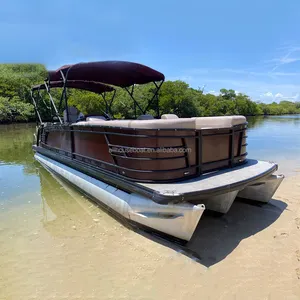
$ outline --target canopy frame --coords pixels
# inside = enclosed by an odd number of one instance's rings
[[[159,103],[159,99],[158,94],[161,87],[164,81],[159,82],[159,84],[157,84],[154,80],[153,84],[155,85],[156,89],[153,96],[152,97],[148,102],[148,103],[145,109],[142,108],[139,104],[134,97],[134,89],[135,85],[134,84],[131,88],[131,90],[127,87],[124,88],[134,102],[134,110],[135,118],[137,118],[137,113],[136,108],[138,107],[142,114],[145,115],[147,111],[155,99],[156,99],[156,118],[159,118],[160,116]]]
[[[45,79],[44,83],[39,86],[37,90],[37,96],[38,94],[37,101],[36,100],[34,94],[34,89],[31,90],[31,96],[33,103],[36,115],[37,115],[39,120],[41,124],[43,123],[42,119],[38,110],[38,103],[41,98],[46,108],[50,110],[51,119],[52,118],[54,118],[52,108],[54,111],[56,116],[61,124],[63,123],[57,109],[51,94],[48,86],[46,81]],[[40,94],[40,89],[44,84],[45,88],[45,89],[48,95],[49,95],[50,103],[50,107],[46,105],[45,101],[43,99]]]
[[[160,118],[159,111],[159,100],[158,93],[164,81],[164,75],[154,70],[149,68],[150,67],[142,66],[144,67],[156,73],[157,73],[155,78],[159,79],[161,80],[151,80],[148,82],[144,82],[146,83],[150,83],[150,82],[154,83],[156,89],[153,96],[148,102],[146,109],[143,109],[136,100],[133,95],[134,91],[135,83],[133,82],[130,86],[118,85],[114,82],[110,82],[108,79],[104,81],[106,85],[107,84],[115,85],[119,87],[124,88],[134,102],[134,110],[135,118],[137,118],[137,114],[136,109],[138,107],[142,114],[146,114],[147,111],[155,99],[156,99],[157,103],[156,104],[156,118]],[[84,63],[79,63],[77,64],[69,65],[65,67],[60,67],[62,68],[58,69],[61,76],[63,80],[64,84],[62,96],[65,100],[66,101],[66,89],[67,82],[70,72],[75,67],[77,67]],[[63,71],[63,70],[67,68],[66,73],[65,75]],[[155,82],[159,81],[160,83],[158,84]],[[134,63],[130,63],[130,64],[135,65]],[[131,87],[131,90],[128,88]],[[67,102],[66,102],[66,106],[67,106]],[[68,114],[67,117],[68,119]]]
[[[106,96],[106,91],[98,93],[94,90],[90,91],[100,94],[105,103],[105,114],[108,118],[110,113],[113,118],[112,105],[116,94],[116,90],[111,85],[120,87],[126,90],[133,102],[134,106],[134,115],[137,119],[137,107],[144,116],[150,107],[156,100],[156,118],[160,118],[159,101],[158,93],[165,79],[163,74],[151,68],[136,63],[124,62],[107,62],[83,63],[63,66],[56,71],[49,71],[49,77],[44,81],[45,88],[50,98],[50,109],[54,108],[54,112],[61,124],[63,123],[59,114],[63,105],[67,108],[68,106],[68,99],[67,90],[69,81],[79,82],[93,82],[106,85],[112,89],[108,91],[114,91],[112,98],[108,103]],[[142,108],[134,96],[134,89],[136,84],[145,84],[152,82],[156,88],[152,97],[147,103],[146,108]],[[50,91],[51,87],[51,82],[56,82],[57,78],[62,84],[62,92],[57,110]],[[70,119],[68,108],[66,111],[66,120],[69,124]],[[93,68],[99,68],[99,73],[94,73]],[[76,68],[68,82],[70,74],[75,66]],[[104,81],[90,81],[98,78],[102,78]],[[79,71],[82,64],[83,76]],[[71,88],[84,89],[79,87],[73,87]],[[37,104],[35,101],[34,105],[37,109]],[[41,122],[40,114],[37,116]],[[114,72],[116,72],[116,79],[114,76]],[[106,69],[108,73],[104,73]],[[32,97],[34,98],[33,92]]]
[[[105,103],[105,112],[103,109],[102,111],[107,117],[111,118],[109,114],[113,115],[111,109],[111,107],[115,97],[116,91],[113,87],[107,86],[99,82],[86,82],[86,84],[93,84],[90,89],[81,88],[76,86],[76,84],[83,83],[85,82],[81,81],[72,81],[73,85],[75,82],[75,86],[67,86],[67,81],[63,73],[62,75],[65,81],[57,82],[52,82],[56,86],[51,86],[51,82],[47,78],[42,85],[34,86],[31,91],[32,99],[33,103],[36,113],[37,118],[41,124],[42,122],[43,124],[40,113],[38,111],[38,107],[39,101],[41,98],[46,108],[50,110],[50,114],[52,119],[55,115],[62,125],[63,122],[59,114],[61,112],[62,106],[65,106],[65,109],[68,105],[68,101],[67,88],[75,88],[81,90],[87,90],[95,93],[96,94],[100,94]],[[53,98],[51,94],[51,88],[64,88],[61,95],[58,110],[55,104]],[[41,89],[45,89],[50,99],[50,107],[47,106],[43,98],[40,94]],[[97,93],[94,84],[99,85],[100,91],[102,85],[104,90],[105,91]],[[106,97],[106,92],[113,92],[113,95],[109,101]],[[66,110],[67,123],[70,119],[69,116],[69,112],[70,111]],[[37,96],[34,95],[34,91],[37,91]],[[62,82],[62,86],[57,85]]]

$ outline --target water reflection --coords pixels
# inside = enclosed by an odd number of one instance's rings
[[[261,127],[263,125],[272,123],[275,124],[287,124],[292,126],[299,127],[300,125],[300,115],[282,115],[280,116],[253,116],[247,117],[248,127],[250,130],[252,129]]]
[[[89,236],[91,232],[90,231],[97,223],[97,231],[101,233],[101,228],[109,228],[109,224],[116,222],[108,216],[105,212],[83,195],[77,191],[74,187],[58,177],[50,173],[41,166],[37,170],[40,181],[40,185],[42,208],[42,222],[44,229],[54,237],[73,236],[80,230],[81,232],[81,236]],[[101,219],[101,223],[97,222]]]
[[[33,153],[31,148],[33,141],[33,135],[35,131],[35,124],[15,124],[11,125],[0,125],[0,165],[6,164],[21,165],[24,167],[24,174],[34,174],[36,165],[34,162]]]

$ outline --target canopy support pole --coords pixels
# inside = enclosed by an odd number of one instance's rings
[[[126,87],[124,88],[130,96],[134,102],[135,118],[137,117],[136,110],[136,105],[139,108],[143,115],[144,113],[144,111],[143,110],[138,103],[134,98],[133,96],[134,90],[134,86],[133,84],[131,91],[128,91],[130,90]]]
[[[37,105],[33,95],[33,94],[32,90],[30,93],[34,107],[36,115],[38,118],[41,124],[43,123],[37,107]]]
[[[111,116],[114,120],[113,112],[112,114],[111,107],[116,94],[116,90],[115,89],[112,97],[110,101],[108,103],[108,100],[106,98],[106,92],[100,94],[102,97],[105,103],[105,115],[111,119]]]
[[[147,106],[144,112],[144,115],[152,103],[155,98],[156,98],[157,102],[156,108],[157,118],[159,118],[160,111],[159,110],[159,100],[158,93],[164,81],[161,81],[159,85],[158,86],[156,82],[153,82],[156,87],[156,90],[153,96],[150,101],[149,101]]]
[[[62,101],[64,97],[65,100],[65,106],[67,117],[67,122],[69,123],[70,121],[69,116],[69,112],[67,99],[66,88],[67,79],[68,73],[71,68],[72,67],[70,67],[67,72],[65,77],[62,71],[61,69],[60,72],[64,83],[62,95],[61,101]]]
[[[55,113],[58,118],[60,123],[62,124],[63,123],[60,117],[56,107],[54,101],[50,92],[49,86],[47,84],[45,80],[45,84],[44,82],[46,89],[46,90],[48,94],[52,105],[54,109]]]
[[[41,99],[46,109],[47,107],[48,111],[49,109],[51,114],[51,108],[51,107],[48,106],[44,100],[45,99],[41,96],[40,92],[40,88],[39,86],[38,93],[39,99]]]
[[[114,120],[114,116],[113,113],[111,109],[113,102],[115,98],[116,92],[116,90],[114,90],[113,93],[109,106],[109,111],[111,115],[113,118]]]

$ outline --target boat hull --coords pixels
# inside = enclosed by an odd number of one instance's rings
[[[238,197],[250,200],[266,203],[270,201],[270,200],[273,196],[280,185],[284,178],[284,176],[282,175],[277,175],[273,174],[264,179],[264,180],[253,185],[248,186],[238,193]]]
[[[247,199],[245,200],[264,203],[268,203],[272,198],[278,188],[283,180],[285,176],[272,174],[264,178],[259,182],[252,185],[247,186],[241,190],[236,190],[219,195],[205,198],[200,200],[205,206],[207,210],[218,212],[224,214],[230,210],[231,206],[236,198]]]
[[[203,204],[195,205],[187,203],[162,205],[152,201],[152,200],[141,195],[124,191],[110,185],[58,162],[37,152],[34,158],[48,169],[71,183],[100,203],[109,208],[126,219],[166,234],[186,241],[190,240],[195,230],[205,208]]]

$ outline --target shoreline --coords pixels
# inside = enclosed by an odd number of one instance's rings
[[[300,115],[299,113],[289,113],[287,114],[272,114],[254,115],[243,115],[247,118],[248,117],[261,117],[278,116],[285,116],[292,115],[290,116]],[[25,121],[12,122],[8,122],[2,121],[0,119],[0,125],[5,125],[22,124],[35,124],[36,122],[35,120]],[[204,116],[207,117],[212,117],[216,115],[211,115],[209,116]],[[222,116],[227,116],[225,115],[219,115]],[[202,117],[200,116],[199,116],[197,117]]]

